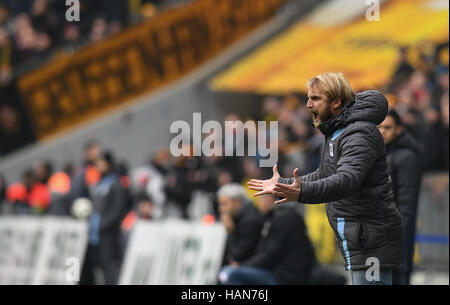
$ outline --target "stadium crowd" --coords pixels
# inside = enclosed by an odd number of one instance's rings
[[[92,202],[93,211],[90,215],[89,246],[81,283],[93,283],[92,266],[97,265],[104,269],[105,283],[115,283],[128,236],[137,219],[149,219],[154,221],[170,217],[219,221],[224,223],[231,236],[242,212],[225,213],[218,196],[216,191],[232,184],[243,186],[247,193],[246,209],[254,209],[253,214],[261,213],[254,220],[257,232],[254,236],[252,253],[273,245],[268,234],[267,239],[258,243],[259,232],[271,213],[271,209],[263,209],[269,199],[254,199],[245,185],[250,178],[263,179],[272,175],[272,169],[258,167],[258,157],[221,157],[217,156],[185,157],[173,157],[168,150],[162,149],[150,157],[147,163],[137,168],[128,168],[125,160],[116,160],[113,153],[104,148],[100,141],[92,140],[83,147],[83,164],[66,164],[61,170],[55,170],[49,161],[41,161],[25,172],[21,182],[8,181],[0,175],[0,213],[5,214],[59,215],[79,218],[83,217],[82,201],[85,197]],[[399,50],[399,62],[388,85],[382,89],[388,98],[391,107],[397,110],[407,128],[420,144],[422,149],[422,172],[448,171],[449,83],[448,62],[441,60],[440,53],[448,44],[433,47],[432,52],[425,53],[422,46],[414,50],[403,48]],[[293,169],[299,168],[301,175],[311,172],[319,165],[321,156],[322,135],[311,125],[311,115],[305,108],[305,96],[292,93],[285,96],[267,96],[262,98],[260,116],[252,118],[243,117],[235,113],[228,114],[223,120],[228,121],[266,120],[279,122],[278,149],[278,168],[282,177],[290,177]],[[224,256],[224,264],[239,264],[238,260],[250,262],[262,262],[250,254],[230,255],[234,250]],[[199,214],[193,208],[200,192],[206,200],[208,206]],[[272,259],[266,259],[267,267],[281,283],[286,278],[281,271],[272,266]],[[314,254],[304,249],[296,249],[311,255],[311,262],[315,262]],[[418,52],[417,60],[409,60],[413,51]],[[257,135],[246,132],[246,141]],[[309,247],[309,241],[302,239],[305,247]],[[306,279],[290,279],[296,283]],[[288,264],[280,270],[291,269]],[[221,282],[228,282],[228,274]],[[228,240],[227,249],[233,249]],[[288,219],[285,223],[296,223]],[[276,217],[270,221],[278,222]],[[287,230],[281,226],[280,230]]]
[[[398,64],[390,83],[385,89],[391,107],[399,113],[406,128],[422,146],[422,168],[424,172],[441,171],[449,171],[449,143],[448,139],[449,117],[449,81],[448,58],[448,42],[437,45],[424,43],[414,48],[400,48]]]
[[[69,8],[65,1],[55,0],[0,0],[0,87],[8,85],[16,75],[36,67],[59,52],[72,52],[87,44],[103,39],[119,32],[124,28],[154,16],[160,11],[170,6],[184,4],[190,0],[102,0],[98,1],[80,0],[80,20],[76,22],[66,21],[66,12]]]

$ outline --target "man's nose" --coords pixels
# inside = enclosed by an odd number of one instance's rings
[[[307,110],[308,109],[311,109],[313,106],[313,104],[309,98],[306,105]]]

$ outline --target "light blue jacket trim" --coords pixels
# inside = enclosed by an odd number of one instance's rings
[[[346,128],[342,128],[337,130],[336,130],[333,135],[331,140],[335,140],[344,130]]]
[[[338,232],[343,244],[342,243],[345,255],[345,258],[347,262],[348,268],[348,270],[351,270],[350,256],[347,244],[347,240],[345,239],[344,232],[345,226],[345,222],[344,218],[338,218]]]

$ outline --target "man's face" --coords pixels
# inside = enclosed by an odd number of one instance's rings
[[[149,201],[143,201],[139,203],[138,207],[140,216],[145,219],[147,219],[151,218],[153,210],[153,203]]]
[[[98,158],[95,163],[98,170],[103,174],[107,173],[109,171],[110,167],[110,166],[107,161],[101,158]]]
[[[235,214],[238,209],[240,208],[241,204],[240,200],[232,199],[227,195],[223,195],[218,198],[219,210],[220,214],[231,214],[231,215]]]
[[[230,205],[230,199],[228,196],[224,195],[218,198],[218,206],[220,214],[224,214],[229,213]]]
[[[332,104],[328,99],[321,89],[317,86],[312,86],[308,92],[308,101],[306,106],[308,110],[312,114],[313,124],[316,129],[322,122],[327,121],[333,117]]]
[[[86,149],[85,154],[85,159],[88,161],[95,162],[98,158],[100,156],[101,150],[101,146],[96,144],[95,144],[90,147]]]
[[[380,132],[383,136],[385,145],[390,143],[397,138],[397,137],[401,132],[401,128],[397,126],[396,125],[394,120],[391,116],[387,116],[383,122],[379,125],[378,124],[378,128]]]

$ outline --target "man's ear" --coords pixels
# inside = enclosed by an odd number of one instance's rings
[[[402,126],[397,126],[396,129],[396,136],[398,136],[404,131],[404,127]]]
[[[343,103],[341,99],[337,99],[332,102],[332,107],[334,111],[336,111],[343,107]]]

